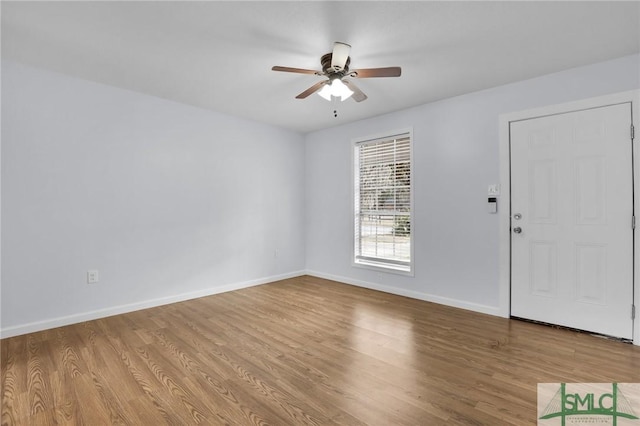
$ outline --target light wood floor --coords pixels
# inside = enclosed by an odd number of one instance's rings
[[[535,424],[537,382],[640,382],[640,347],[540,325],[504,319],[377,292],[310,277],[303,277],[8,339],[1,340],[2,402],[2,425],[42,425],[65,424],[103,425],[116,424],[149,425],[229,424],[240,425],[330,425],[418,425],[471,424],[476,425]]]

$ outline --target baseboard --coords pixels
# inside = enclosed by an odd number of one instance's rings
[[[456,299],[448,298],[410,290],[373,283],[353,279],[345,277],[328,274],[310,270],[306,270],[306,275],[341,282],[347,284],[370,289],[407,297],[462,309],[497,316],[501,316],[501,308],[468,302]]]
[[[65,316],[0,329],[0,338],[6,338],[78,323],[107,317],[169,304],[227,292],[260,285],[281,280],[305,275],[307,271],[296,271],[294,272],[272,276],[214,287],[196,291],[169,296],[123,305]]]

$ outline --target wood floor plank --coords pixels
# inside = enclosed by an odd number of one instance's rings
[[[577,332],[481,314],[305,276],[268,284],[7,339],[0,341],[2,425],[156,425],[228,425],[536,425],[537,383],[566,382],[640,382],[640,347]]]
[[[48,417],[53,407],[50,380],[49,376],[53,373],[50,363],[50,349],[48,340],[42,340],[33,335],[27,338],[27,387],[29,402],[29,415],[34,416],[41,412],[43,414],[38,418]]]
[[[21,348],[26,339],[14,339],[12,340],[0,341],[0,358],[2,361],[0,370],[1,402],[2,406],[0,412],[1,423],[16,424],[18,419],[27,415],[24,405],[18,403],[18,399],[21,394],[25,392],[26,384],[21,383],[20,377],[24,377],[21,373],[23,370],[19,364],[19,360],[24,358],[24,352]]]

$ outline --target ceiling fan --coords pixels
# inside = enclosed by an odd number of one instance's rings
[[[295,97],[298,99],[303,99],[316,92],[325,99],[331,100],[332,96],[339,97],[343,101],[351,96],[357,102],[365,101],[367,97],[354,83],[350,78],[395,77],[401,76],[401,67],[396,67],[374,68],[354,70],[349,69],[351,59],[349,55],[351,49],[351,45],[341,42],[334,42],[333,51],[322,56],[320,61],[322,66],[322,71],[318,71],[305,69],[277,66],[272,67],[272,71],[277,71],[307,74],[313,74],[319,76],[324,76],[328,78],[315,84]]]

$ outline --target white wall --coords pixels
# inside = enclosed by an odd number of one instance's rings
[[[498,216],[486,213],[488,184],[499,183],[499,114],[639,88],[638,56],[634,55],[457,97],[306,135],[306,222],[307,270],[312,274],[397,293],[499,315]],[[366,270],[352,266],[352,214],[351,185],[352,139],[407,128],[414,128],[414,182],[415,210],[414,226],[415,278]]]
[[[303,136],[288,131],[6,61],[2,63],[1,241],[2,245],[1,331],[3,337],[292,276],[307,272],[360,285],[490,313],[499,314],[498,255],[498,216],[486,214],[487,184],[499,182],[498,116],[502,113],[639,88],[638,56],[631,56],[437,102]],[[352,267],[351,139],[410,127],[414,128],[415,236],[415,278],[378,272]],[[100,284],[86,285],[86,270],[99,269]]]
[[[86,319],[300,274],[305,268],[304,221],[304,138],[300,134],[120,89],[84,81],[3,60],[2,67],[2,263],[1,322],[3,337]],[[90,286],[86,283],[87,269],[99,269],[101,282]]]

